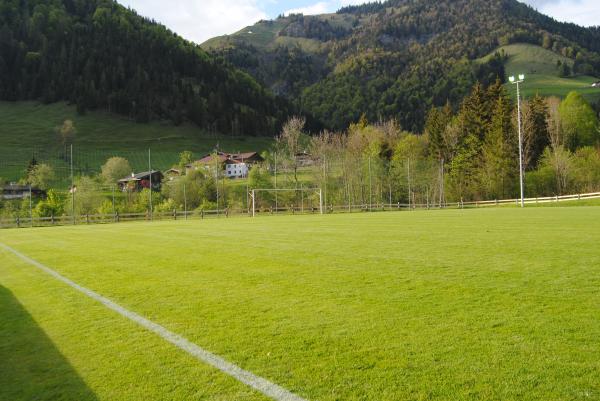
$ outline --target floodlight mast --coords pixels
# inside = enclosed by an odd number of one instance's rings
[[[520,84],[524,82],[525,78],[525,74],[520,74],[517,79],[513,76],[509,77],[510,84],[515,84],[517,88],[518,119],[519,148],[519,157],[520,179],[520,204],[522,208],[525,206],[524,197],[524,180],[523,145],[521,113],[520,86]]]

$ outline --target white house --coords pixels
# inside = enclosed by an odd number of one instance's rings
[[[208,155],[197,161],[186,166],[186,170],[197,169],[199,165],[207,169],[213,169],[217,165],[221,166],[224,175],[228,178],[240,178],[247,177],[250,169],[255,164],[265,160],[256,152],[238,153],[232,153],[216,152],[218,153]]]
[[[240,178],[248,176],[249,169],[248,164],[244,162],[240,161],[234,161],[232,160],[225,163],[225,168],[224,173],[226,177],[231,178]]]

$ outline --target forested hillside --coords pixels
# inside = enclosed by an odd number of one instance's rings
[[[239,135],[273,135],[288,112],[286,103],[272,95],[247,74],[215,59],[196,45],[184,40],[163,26],[142,17],[111,0],[0,0],[0,101],[39,100],[46,103],[66,101],[76,104],[80,113],[93,109],[102,109],[128,116],[139,122],[162,119],[171,120],[176,124],[189,121],[208,131]]]
[[[272,21],[262,21],[231,36],[212,39],[203,46],[247,71],[279,93],[288,97],[306,112],[311,113],[331,129],[342,129],[365,113],[369,121],[397,118],[404,128],[417,132],[422,130],[427,110],[432,106],[442,106],[448,101],[456,108],[477,80],[486,86],[497,78],[505,79],[505,67],[508,57],[500,53],[481,61],[483,57],[501,47],[514,43],[528,43],[553,52],[557,57],[570,59],[566,67],[553,65],[557,75],[572,75],[600,76],[600,29],[579,27],[573,24],[560,23],[515,0],[390,0],[385,2],[341,8],[336,14],[312,16],[292,15]]]

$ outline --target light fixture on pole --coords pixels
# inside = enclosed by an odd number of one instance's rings
[[[520,84],[524,82],[525,78],[524,74],[518,75],[518,79],[513,76],[509,77],[510,84],[516,84],[517,88],[518,117],[519,148],[519,156],[520,178],[520,201],[521,207],[525,207],[524,196],[524,177],[523,154],[523,138],[522,133],[521,112],[520,89]]]

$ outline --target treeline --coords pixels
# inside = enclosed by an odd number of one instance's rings
[[[248,75],[208,55],[197,46],[184,40],[155,22],[141,17],[112,0],[0,0],[0,99],[12,101],[23,100],[40,100],[47,103],[65,100],[77,105],[79,112],[96,109],[103,109],[128,116],[140,122],[167,118],[177,124],[190,121],[207,130],[244,135],[273,135],[290,111],[284,101],[273,96]]]

